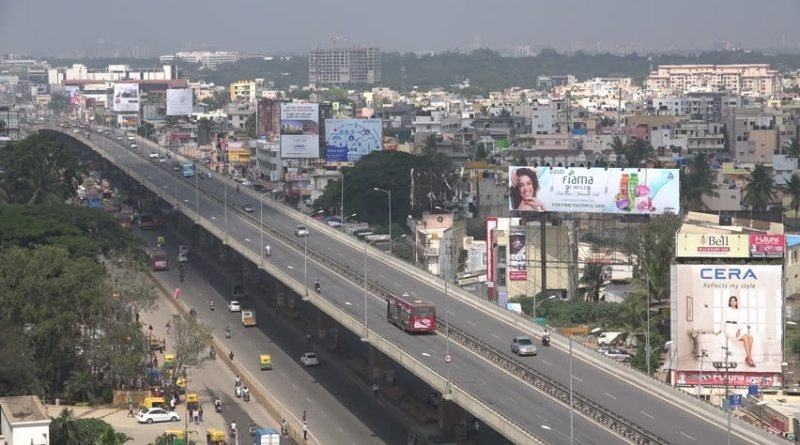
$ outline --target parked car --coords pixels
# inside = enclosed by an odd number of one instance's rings
[[[311,352],[305,352],[300,358],[301,363],[305,366],[318,366],[319,364],[319,360],[315,353]]]
[[[146,423],[150,424],[156,422],[176,422],[180,420],[179,414],[175,412],[167,410],[163,408],[153,407],[155,408],[148,408],[141,411],[137,414],[137,421],[140,423]]]
[[[254,206],[251,204],[246,204],[242,206],[242,210],[248,213],[252,213],[254,210]]]
[[[530,337],[524,336],[516,336],[512,338],[511,345],[511,351],[516,354],[521,356],[530,355],[536,355],[537,351],[536,347]]]
[[[228,305],[228,310],[231,312],[240,312],[241,310],[241,306],[239,301],[237,300],[232,300]]]
[[[604,355],[618,361],[625,362],[629,362],[632,358],[630,354],[626,351],[622,349],[613,347],[609,347],[607,348],[603,348],[604,350],[600,352]]]
[[[309,236],[309,232],[306,226],[304,225],[299,225],[295,228],[294,235],[300,237],[307,237]]]

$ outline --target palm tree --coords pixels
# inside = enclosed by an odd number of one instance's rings
[[[794,210],[795,214],[795,218],[797,218],[800,211],[800,177],[797,173],[793,173],[788,181],[785,186],[786,191],[791,198],[790,207]]]
[[[714,173],[709,167],[707,153],[701,152],[696,154],[680,172],[680,177],[681,207],[688,211],[695,211],[702,210],[706,207],[702,200],[702,196],[709,196],[714,197],[718,196],[717,187],[714,181]]]
[[[618,157],[624,154],[625,144],[619,135],[615,135],[612,140],[610,147]]]
[[[766,210],[767,206],[775,200],[776,188],[773,178],[762,163],[758,163],[752,171],[748,182],[744,188],[744,195],[743,200],[745,204],[756,210]]]
[[[72,400],[81,401],[92,401],[95,396],[94,386],[95,382],[95,378],[88,372],[77,370],[73,370],[70,374],[69,378],[64,382],[64,389],[66,393]]]
[[[800,159],[800,144],[797,139],[791,139],[786,146],[786,155],[792,158],[796,159]]]

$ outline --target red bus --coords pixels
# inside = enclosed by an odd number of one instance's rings
[[[154,271],[168,270],[168,256],[166,252],[160,249],[150,249],[148,252],[150,258],[151,264],[151,269]]]
[[[401,296],[392,295],[387,298],[387,321],[399,327],[407,332],[422,333],[433,333],[436,329],[436,310],[435,305],[405,293]]]

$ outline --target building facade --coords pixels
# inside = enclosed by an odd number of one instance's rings
[[[365,48],[339,48],[319,49],[311,51],[309,55],[309,84],[314,85],[370,84],[381,82],[381,60],[380,49],[376,47],[367,47]]]
[[[771,69],[768,64],[698,65],[661,65],[656,70],[651,72],[646,82],[647,88],[656,91],[695,92],[707,92],[726,91],[736,94],[741,94],[753,96],[770,96],[780,91],[781,87],[780,78],[776,70]]]

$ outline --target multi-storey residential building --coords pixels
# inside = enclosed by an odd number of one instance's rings
[[[544,99],[540,99],[531,104],[531,117],[532,129],[531,133],[536,135],[551,134],[556,133],[558,128],[557,123],[560,104],[554,101]]]
[[[741,94],[755,96],[770,96],[780,91],[780,78],[776,70],[771,69],[768,64],[739,64],[735,65],[662,65],[652,72],[646,82],[646,87],[654,91],[669,92],[711,92],[726,91],[736,94]]]
[[[547,91],[555,87],[567,85],[572,84],[577,82],[577,78],[572,75],[567,74],[565,75],[539,76],[537,78],[537,89],[543,91]]]
[[[313,50],[309,55],[309,83],[313,85],[372,84],[381,81],[381,62],[380,49],[375,47],[358,48],[334,48]]]
[[[715,153],[721,153],[725,151],[725,144],[724,125],[720,122],[712,122],[701,120],[686,120],[676,122],[674,133],[676,139],[686,139],[686,154],[691,155],[698,152]]]
[[[241,81],[233,82],[230,86],[230,98],[232,102],[245,103],[254,103],[257,96],[257,85],[255,81],[249,80],[243,80]]]
[[[750,107],[752,108],[739,108],[731,110],[726,116],[726,129],[731,152],[736,161],[743,163],[761,163],[772,164],[772,157],[778,147],[778,131],[774,114],[765,112],[762,108]]]

